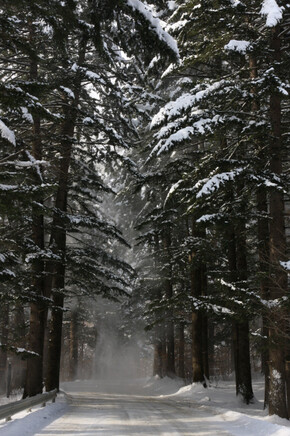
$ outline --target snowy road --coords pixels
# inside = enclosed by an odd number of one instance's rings
[[[251,406],[242,405],[235,397],[232,384],[226,385],[219,388],[210,388],[206,390],[200,385],[190,385],[178,388],[180,382],[168,379],[130,380],[120,382],[114,379],[106,382],[100,382],[95,380],[64,383],[61,387],[68,393],[69,403],[65,401],[63,395],[59,395],[55,404],[49,404],[44,408],[39,407],[34,409],[32,413],[21,412],[14,416],[12,421],[5,424],[3,420],[0,424],[0,436],[148,436],[152,435],[175,436],[290,436],[289,421],[281,420],[276,417],[267,418],[261,407],[261,402],[257,401]],[[255,386],[257,393],[259,384]]]
[[[144,388],[135,383],[131,385],[114,381],[100,384],[92,381],[83,383],[64,384],[64,388],[69,394],[70,401],[63,415],[52,422],[34,435],[37,436],[69,436],[73,435],[84,436],[146,436],[150,435],[177,436],[185,435],[216,436],[232,435],[223,429],[223,423],[216,420],[212,412],[207,412],[193,407],[189,407],[188,403],[180,403],[173,400],[152,396],[150,390],[144,393]]]
[[[43,429],[37,436],[43,435],[48,436],[64,435],[93,436],[133,436],[161,435],[165,436],[196,435],[204,436],[215,435],[231,435],[222,429],[222,422],[217,430],[217,423],[212,414],[184,405],[178,405],[173,401],[133,395],[111,394],[96,394],[90,393],[80,393],[72,395],[72,402],[64,415]]]

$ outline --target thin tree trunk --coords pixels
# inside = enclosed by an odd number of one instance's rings
[[[204,375],[208,381],[210,376],[209,371],[209,358],[208,339],[208,319],[207,315],[203,315],[202,318],[202,351],[203,365]]]
[[[6,304],[1,304],[0,311],[0,342],[5,348],[0,348],[0,393],[4,394],[6,386],[6,378],[7,358],[7,351],[6,346],[7,348],[8,343],[9,323],[9,306]]]
[[[60,149],[61,157],[60,162],[58,186],[55,203],[55,213],[53,219],[51,238],[51,245],[57,254],[61,256],[60,260],[52,264],[53,274],[48,277],[47,286],[47,292],[52,291],[53,301],[53,308],[51,314],[51,327],[49,341],[47,373],[46,376],[46,390],[59,389],[59,379],[61,352],[61,344],[64,297],[65,277],[66,249],[66,230],[63,217],[67,211],[67,204],[69,173],[73,144],[72,137],[73,139],[76,124],[77,114],[77,109],[80,97],[81,83],[81,73],[77,73],[73,90],[75,98],[72,105],[66,108],[65,119],[62,128],[62,141],[60,145]],[[87,40],[84,36],[80,42],[78,65],[82,66],[85,59]]]
[[[166,363],[163,366],[163,362],[166,362],[166,347],[165,339],[163,334],[164,328],[164,320],[162,314],[161,319],[155,326],[154,331],[154,353],[153,372],[153,376],[157,376],[162,378],[165,373],[165,369]],[[157,271],[159,266],[160,246],[159,239],[158,235],[155,235],[155,242],[154,265]],[[155,296],[158,301],[161,301],[162,297],[162,290],[158,283],[155,289]],[[165,348],[165,359],[163,356],[164,350]],[[156,315],[156,322],[157,320],[158,315]]]
[[[237,361],[239,386],[238,384],[238,391],[242,396],[247,405],[253,399],[253,395],[251,374],[250,355],[249,332],[249,321],[246,320],[241,322],[237,322],[236,325],[238,337],[238,354]],[[246,283],[248,277],[247,268],[247,255],[245,233],[246,230],[245,223],[241,222],[236,229],[236,242],[237,276],[239,281]]]
[[[261,277],[260,280],[260,289],[261,297],[265,300],[269,300],[269,229],[268,218],[266,217],[268,209],[267,200],[267,194],[263,189],[259,189],[257,193],[257,208],[260,215],[264,215],[266,218],[260,217],[258,220],[258,242],[259,268]],[[269,356],[268,342],[269,334],[267,316],[264,312],[262,319],[262,334],[263,340],[261,356],[262,373],[264,374],[265,382],[264,408],[268,407],[269,401],[268,397],[269,395],[269,368],[268,366]]]
[[[166,335],[165,326],[163,325],[160,332],[161,336],[162,357],[162,377],[165,377],[167,374],[167,360],[168,362],[167,356],[166,337]]]
[[[37,297],[36,301],[31,303],[30,308],[30,319],[28,339],[28,349],[36,354],[35,356],[28,358],[27,363],[26,378],[23,398],[41,393],[43,389],[43,358],[44,338],[47,310],[43,299],[44,293],[44,263],[42,259],[36,257],[32,263],[32,285],[33,291]],[[44,246],[44,220],[38,206],[32,205],[32,239],[36,249],[43,252]],[[36,112],[33,117],[34,122],[33,126],[32,155],[36,160],[42,160],[41,125],[40,117]],[[30,80],[34,81],[38,81],[38,66],[36,58],[32,56],[30,62]],[[35,168],[33,176],[35,185],[39,185],[43,182],[42,177]],[[35,37],[33,24],[30,25],[30,38],[32,46]],[[36,201],[41,205],[43,201],[41,194]]]
[[[260,284],[260,291],[261,297],[266,301],[269,297],[269,234],[268,207],[267,194],[265,188],[262,187],[257,189],[257,210],[259,215],[258,222],[258,227],[257,231],[258,235],[258,248],[259,262]],[[265,377],[265,384],[264,407],[265,409],[268,405],[269,383],[269,373],[268,362],[269,358],[268,343],[268,339],[269,333],[267,325],[267,319],[266,314],[263,314],[262,319],[262,334],[263,340],[261,358],[261,370]],[[258,71],[256,57],[251,53],[249,57],[250,77],[254,81],[258,76]],[[257,99],[257,91],[255,85],[252,89],[253,96],[252,107],[253,114],[259,110],[259,103]],[[259,153],[259,158],[262,159],[263,155],[263,144],[258,143]]]
[[[209,356],[208,335],[208,318],[207,314],[203,313],[202,316],[202,349],[203,367],[204,375],[208,380],[209,378]],[[207,294],[207,273],[206,266],[203,262],[201,270],[202,294],[204,296],[208,295]],[[205,238],[206,236],[205,231],[203,235]]]
[[[192,378],[193,382],[199,382],[204,383],[205,381],[204,377],[203,358],[203,348],[202,343],[203,329],[202,320],[203,316],[200,310],[197,309],[193,306],[191,318],[192,336]],[[198,299],[202,295],[203,289],[203,267],[200,260],[195,261],[194,256],[196,254],[192,253],[190,261],[191,262],[190,271],[190,275],[191,295],[193,298],[193,300]],[[194,220],[192,220],[192,229],[193,236],[197,236],[195,226]]]
[[[167,265],[166,270],[165,284],[164,285],[166,298],[169,304],[166,314],[165,326],[166,332],[167,361],[166,368],[166,376],[172,377],[176,375],[175,368],[175,346],[174,325],[174,321],[173,319],[174,315],[171,301],[173,296],[172,276],[171,263],[171,255],[170,250],[171,242],[170,233],[166,233],[163,237],[164,258]]]
[[[14,341],[14,345],[21,348],[26,348],[26,333],[25,316],[23,304],[16,302],[14,309],[14,315],[13,319],[14,329],[14,335],[15,339]],[[24,388],[25,384],[26,374],[26,368],[27,366],[25,361],[19,356],[14,356],[12,366],[13,364],[14,369],[13,373],[14,385],[17,388]]]
[[[155,339],[154,349],[154,353],[153,372],[153,376],[157,376],[161,378],[162,376],[162,344],[160,339]]]
[[[71,313],[70,327],[70,331],[69,354],[69,377],[72,381],[76,379],[78,370],[78,313],[76,309],[74,309]]]
[[[178,328],[178,374],[177,372],[178,377],[179,377],[183,379],[185,378],[185,366],[184,362],[185,346],[184,327],[185,327],[183,322],[180,322]]]
[[[285,385],[286,380],[285,375],[285,349],[284,338],[286,326],[286,319],[287,315],[282,308],[272,310],[269,331],[269,370],[270,374],[269,395],[269,415],[276,414],[283,418],[288,418]],[[283,192],[276,190],[271,190],[270,195],[270,232],[269,243],[271,276],[270,287],[270,300],[275,300],[284,297],[287,293],[287,275],[279,263],[286,260],[286,244],[284,214],[284,203]],[[270,142],[269,156],[270,158],[270,170],[275,174],[279,176],[282,172],[282,146],[281,123],[281,95],[277,92],[272,92],[270,96],[270,108],[269,112],[271,124],[272,136]],[[273,30],[271,46],[272,52],[272,60],[277,70],[281,59],[281,47],[280,26],[276,26]]]
[[[253,398],[251,375],[249,341],[249,325],[248,321],[233,321],[232,334],[236,384],[236,395],[242,395],[244,401],[248,404]],[[235,231],[232,225],[229,235],[229,248],[228,252],[229,266],[232,281],[245,280],[247,276],[246,248],[244,238],[242,234],[243,228],[239,227],[239,229]]]

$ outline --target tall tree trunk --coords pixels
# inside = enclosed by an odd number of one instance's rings
[[[203,316],[200,310],[196,309],[193,304],[191,319],[192,335],[192,378],[193,382],[198,382],[205,383],[203,361],[203,347],[202,343],[203,333]],[[204,277],[204,270],[203,265],[200,259],[196,262],[195,257],[195,253],[192,253],[190,260],[191,263],[190,268],[190,275],[191,295],[194,301],[200,297],[203,293]],[[202,236],[201,234],[197,234],[195,222],[193,218],[192,223],[192,233],[194,237]]]
[[[166,298],[169,303],[166,313],[165,327],[166,331],[167,362],[166,369],[166,375],[170,377],[175,376],[175,346],[174,323],[174,313],[172,305],[173,290],[172,281],[171,255],[170,251],[171,241],[171,237],[169,232],[163,235],[163,240],[164,256],[166,264],[166,274],[164,286],[165,290],[165,294]]]
[[[249,332],[249,321],[246,319],[245,321],[237,322],[236,324],[238,339],[238,351],[237,366],[239,375],[238,376],[239,383],[238,386],[238,391],[242,396],[247,405],[253,399],[253,395],[251,374],[250,355]],[[241,222],[236,229],[236,243],[237,275],[238,281],[241,281],[246,284],[248,278],[247,265],[247,255],[245,231],[246,231],[245,223]]]
[[[70,380],[74,380],[77,378],[78,366],[78,313],[77,309],[73,309],[71,313],[70,327],[70,331],[69,354],[69,376]]]
[[[258,220],[258,249],[259,259],[260,281],[260,289],[261,297],[265,300],[269,300],[269,225],[267,215],[268,212],[267,195],[264,189],[259,189],[257,193],[257,208],[260,216]],[[262,335],[263,339],[261,356],[262,372],[264,374],[265,382],[264,409],[268,406],[269,401],[268,397],[269,393],[269,368],[268,364],[269,358],[268,340],[269,336],[267,314],[263,313],[262,320]]]
[[[242,395],[244,401],[248,404],[253,398],[253,394],[251,376],[250,358],[249,339],[249,324],[247,320],[245,321],[234,321],[232,329],[234,358],[236,385],[236,395]],[[236,230],[232,225],[229,234],[229,245],[228,256],[231,279],[234,283],[240,280],[246,280],[247,275],[246,245],[243,233],[244,228],[241,222]]]
[[[204,375],[208,381],[210,376],[209,371],[209,356],[208,335],[208,319],[207,315],[203,315],[202,318],[202,349],[203,367]]]
[[[0,342],[4,347],[0,347],[0,393],[4,394],[6,386],[6,379],[7,357],[7,347],[8,343],[9,323],[9,308],[8,304],[2,303],[0,307]]]
[[[184,322],[180,322],[178,328],[178,374],[177,372],[178,377],[182,378],[183,380],[185,377],[185,364],[184,360],[185,354],[185,340],[184,331],[185,325],[184,327]]]
[[[14,334],[15,340],[14,344],[18,347],[22,348],[26,348],[26,335],[25,314],[23,304],[16,302],[14,309],[14,315],[13,319],[14,329]],[[12,364],[14,369],[13,373],[14,385],[17,388],[24,388],[25,384],[26,374],[26,368],[27,366],[25,361],[19,356],[14,356]]]
[[[162,315],[156,315],[155,321],[160,321],[155,325],[154,332],[154,353],[153,372],[153,376],[157,376],[162,378],[165,373],[166,368],[164,366],[166,367],[166,346],[165,339],[163,334],[164,328],[164,317],[162,312]],[[155,238],[155,242],[154,265],[157,271],[159,267],[160,246],[159,237],[156,233]],[[157,301],[161,301],[162,297],[162,290],[158,282],[155,289],[154,295]],[[165,358],[162,356],[165,348]],[[161,320],[158,320],[158,316],[160,316]]]
[[[59,381],[61,350],[62,327],[64,298],[65,276],[66,252],[66,229],[64,219],[67,209],[67,204],[69,173],[71,159],[73,146],[73,140],[77,117],[77,109],[79,102],[81,87],[81,72],[77,72],[74,84],[73,91],[75,97],[71,105],[67,104],[65,111],[65,118],[62,128],[62,140],[60,146],[61,157],[60,161],[58,186],[55,203],[55,211],[53,219],[51,237],[51,245],[56,253],[60,256],[60,260],[51,264],[53,273],[48,276],[46,291],[50,293],[50,286],[53,299],[53,308],[51,312],[51,317],[47,368],[46,381],[46,390],[59,389]],[[79,66],[83,65],[85,58],[87,42],[87,38],[83,36],[80,41],[78,64]]]
[[[204,375],[208,380],[209,378],[209,355],[208,332],[208,316],[205,312],[202,315],[202,349],[203,367]],[[202,294],[203,296],[207,295],[207,273],[206,264],[202,263],[201,271],[202,289]],[[205,231],[202,237],[206,237]]]
[[[30,319],[28,339],[28,349],[36,354],[35,356],[28,358],[27,363],[26,378],[23,398],[41,393],[43,389],[43,359],[44,337],[47,311],[44,301],[44,261],[36,256],[32,263],[32,287],[34,294],[38,297],[30,304]],[[44,222],[43,215],[40,211],[38,205],[32,205],[32,239],[35,246],[35,250],[43,251],[44,247]],[[32,157],[37,160],[42,160],[41,125],[40,117],[36,112],[33,117]],[[30,81],[38,81],[38,66],[36,57],[32,56],[30,62]],[[35,168],[33,176],[35,185],[39,185],[43,182],[41,174]],[[35,35],[34,34],[35,30],[32,23],[30,26],[30,41],[33,47]],[[42,205],[43,201],[41,193],[36,202]]]
[[[269,413],[278,415],[283,418],[288,418],[286,399],[285,380],[285,349],[284,338],[286,326],[287,313],[281,308],[274,308],[271,314],[269,333],[269,370],[270,374],[269,395]],[[286,260],[286,243],[284,213],[284,203],[283,192],[276,190],[271,190],[270,195],[270,232],[269,243],[271,275],[270,288],[269,292],[270,300],[275,300],[284,297],[287,293],[287,275],[281,266],[280,262]],[[270,96],[270,107],[269,112],[271,124],[272,136],[270,142],[269,154],[270,160],[270,170],[275,174],[279,176],[282,172],[282,146],[281,123],[281,95],[277,92],[273,91]],[[279,76],[279,65],[281,61],[281,28],[277,25],[273,30],[271,43],[272,61],[278,76]]]
[[[268,207],[267,194],[265,188],[262,187],[257,189],[257,210],[259,215],[258,220],[258,227],[257,231],[258,235],[258,250],[259,262],[260,284],[260,291],[261,297],[266,301],[269,297],[269,234]],[[268,407],[269,379],[269,373],[268,362],[269,358],[268,343],[268,338],[269,334],[267,324],[267,315],[264,313],[262,317],[262,334],[263,340],[261,356],[261,360],[262,372],[265,377],[265,385],[264,408]],[[254,81],[258,76],[258,70],[256,57],[251,53],[249,57],[250,77]],[[256,87],[253,85],[252,92],[253,94],[252,109],[253,114],[259,110],[259,104]],[[263,144],[260,140],[257,145],[259,150],[259,158],[263,160]]]
[[[154,353],[153,372],[153,376],[157,376],[161,378],[162,376],[162,344],[160,339],[158,338],[155,339],[154,349]]]

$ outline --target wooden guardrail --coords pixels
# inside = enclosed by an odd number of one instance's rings
[[[0,406],[0,419],[4,419],[7,421],[11,420],[13,415],[27,409],[29,410],[31,407],[36,406],[40,404],[44,407],[48,401],[54,402],[57,395],[57,390],[55,390],[41,394],[31,397],[25,398],[25,399],[10,403]]]

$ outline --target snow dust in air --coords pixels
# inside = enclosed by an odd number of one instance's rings
[[[92,374],[93,378],[99,381],[110,382],[115,386],[126,381],[130,381],[146,377],[152,375],[152,363],[153,359],[152,354],[152,347],[146,343],[146,334],[143,329],[138,329],[137,325],[132,326],[130,321],[124,314],[125,310],[123,306],[118,303],[103,300],[99,300],[98,306],[99,318],[97,324],[97,338],[93,364],[93,369]]]

